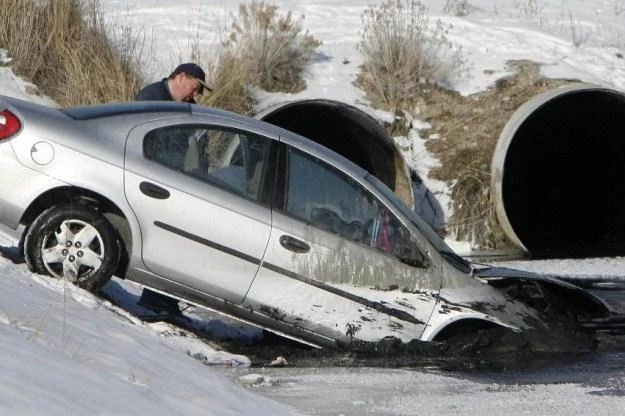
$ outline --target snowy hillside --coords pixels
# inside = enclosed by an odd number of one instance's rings
[[[170,414],[265,415],[298,414],[294,409],[264,398],[211,366],[232,367],[249,365],[248,358],[216,351],[214,347],[164,324],[147,324],[131,316],[140,288],[114,279],[105,291],[129,309],[123,309],[72,286],[27,272],[27,266],[10,261],[15,242],[0,236],[0,276],[4,285],[0,293],[0,323],[2,363],[0,367],[0,414],[65,415],[105,414]],[[528,59],[539,63],[546,77],[573,78],[625,92],[625,0],[484,0],[454,1],[426,0],[433,21],[439,19],[449,27],[448,37],[462,49],[466,67],[451,86],[465,96],[482,91],[510,72],[506,62],[512,59]],[[309,98],[327,98],[353,104],[385,120],[392,116],[372,108],[361,91],[353,86],[360,60],[357,48],[362,13],[369,2],[358,0],[288,0],[276,1],[282,11],[305,15],[305,28],[324,43],[306,78],[308,89],[297,94],[264,94],[259,110],[284,101]],[[145,74],[150,81],[166,76],[179,62],[188,60],[195,42],[209,49],[219,41],[220,29],[240,2],[225,0],[101,0],[107,19],[145,34],[153,52],[145,64]],[[519,262],[515,266],[574,275],[607,274],[613,276],[624,276],[623,259],[597,259],[590,261],[563,261],[534,264]],[[447,205],[446,184],[427,180],[427,171],[439,163],[424,150],[423,139],[415,134],[408,159]],[[51,104],[50,100],[31,94],[30,84],[14,75],[7,59],[0,66],[0,94]],[[489,410],[487,400],[472,401],[472,390],[458,392],[471,404],[475,415]],[[556,399],[565,404],[572,389],[567,386],[554,386]],[[517,401],[533,401],[525,392],[519,391]],[[614,414],[609,406],[598,408],[599,414]],[[397,404],[396,412],[409,415],[409,410]],[[248,336],[247,329],[237,329],[244,336]]]
[[[625,91],[625,13],[623,0],[588,1],[490,0],[422,0],[429,10],[429,23],[433,28],[439,21],[446,30],[446,37],[461,51],[462,67],[446,86],[466,96],[479,93],[494,85],[496,81],[514,72],[508,62],[527,60],[537,63],[544,77],[575,80]],[[283,14],[291,10],[294,15],[304,18],[304,28],[323,43],[306,77],[307,89],[295,94],[273,93],[259,96],[258,113],[286,102],[309,99],[329,99],[353,105],[385,122],[393,121],[394,115],[374,108],[361,90],[353,86],[362,60],[358,48],[362,27],[362,15],[369,3],[355,0],[338,3],[331,0],[320,0],[313,3],[293,0],[275,2]],[[208,58],[224,36],[224,31],[236,16],[238,3],[231,1],[209,3],[198,0],[188,1],[184,9],[171,2],[155,1],[148,8],[142,0],[104,0],[108,18],[118,24],[146,34],[152,53],[144,64],[148,79],[161,79],[179,62],[190,56],[193,48],[198,45]],[[426,148],[426,140],[432,137],[420,135],[431,125],[419,118],[422,109],[415,108],[410,117],[413,128],[405,137],[395,137],[409,165],[415,168],[429,189],[437,196],[448,220],[453,212],[450,194],[450,181],[444,182],[432,178],[427,174],[441,163]],[[459,241],[452,232],[448,242],[463,253],[470,252],[468,242]]]

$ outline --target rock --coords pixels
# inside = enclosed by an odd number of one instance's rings
[[[278,356],[275,360],[271,361],[270,366],[277,367],[281,367],[288,366],[288,363],[286,359],[282,356]]]
[[[13,59],[8,56],[8,51],[5,49],[0,48],[0,66],[4,67],[9,66],[12,60]]]
[[[239,382],[242,384],[246,386],[256,386],[261,384],[265,382],[265,377],[259,374],[249,374],[239,377]]]

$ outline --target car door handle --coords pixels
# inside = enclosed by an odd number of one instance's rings
[[[152,183],[144,181],[140,183],[139,188],[142,193],[152,198],[159,199],[166,199],[170,197],[170,192],[163,188]]]
[[[282,235],[279,240],[280,244],[286,249],[292,251],[296,253],[307,253],[310,249],[309,245],[302,241],[287,235]]]

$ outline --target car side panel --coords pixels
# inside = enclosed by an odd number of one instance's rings
[[[121,165],[90,155],[88,147],[84,151],[62,145],[51,139],[44,139],[31,135],[24,135],[11,142],[20,163],[27,168],[66,184],[86,189],[100,194],[109,199],[128,214],[128,207],[123,196],[123,169]]]
[[[404,270],[406,274],[402,279],[402,266],[385,255],[379,254],[332,234],[308,225],[275,211],[271,237],[263,264],[245,300],[244,305],[296,326],[305,328],[331,338],[348,340],[352,337],[369,341],[377,341],[391,334],[405,340],[418,339],[423,331],[436,302],[436,290],[428,290],[424,287],[411,293],[397,288],[396,284],[410,281],[413,285],[419,280],[415,274],[423,273],[422,280],[427,281],[433,271],[426,269]],[[283,235],[293,236],[309,245],[311,251],[299,254],[288,250],[279,242]]]
[[[260,264],[264,252],[271,223],[269,209],[255,206],[253,215],[231,209],[237,203],[216,203],[195,196],[193,192],[181,190],[184,186],[172,186],[165,178],[162,182],[154,179],[158,174],[147,177],[128,172],[126,176],[126,187],[128,200],[137,216],[141,228],[142,246],[142,257],[147,269],[162,277],[237,303],[241,302]],[[140,184],[147,181],[165,189],[171,194],[166,200],[153,199],[139,192]]]
[[[151,122],[137,127],[129,136],[126,154],[126,172],[124,188],[128,202],[132,207],[141,228],[142,250],[142,259],[148,270],[162,278],[175,281],[188,287],[236,303],[241,303],[258,269],[265,251],[271,226],[271,211],[268,207],[144,158],[142,145],[145,135],[150,131],[165,124],[161,122]],[[141,191],[145,186],[162,188],[168,195],[161,199],[152,197]],[[198,118],[176,120],[181,123],[188,122],[198,123]]]

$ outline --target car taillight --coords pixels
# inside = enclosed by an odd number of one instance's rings
[[[8,139],[17,133],[21,128],[21,123],[19,119],[10,111],[5,109],[6,110],[0,111],[0,140]]]

